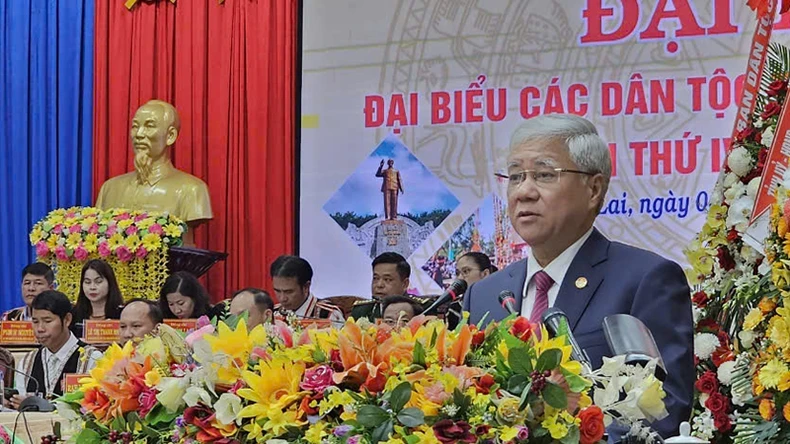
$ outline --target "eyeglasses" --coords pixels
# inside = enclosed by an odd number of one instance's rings
[[[479,269],[469,268],[465,268],[457,270],[457,276],[462,278],[462,277],[470,275],[471,273],[477,271],[477,272],[481,271]]]
[[[494,175],[501,178],[508,179],[508,187],[516,187],[522,184],[529,175],[537,185],[549,185],[558,183],[560,179],[561,173],[569,173],[580,174],[588,176],[593,176],[596,174],[588,172],[563,168],[542,168],[534,170],[525,170],[518,172],[506,174],[498,173]]]

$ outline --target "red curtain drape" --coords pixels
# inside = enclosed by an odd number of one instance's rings
[[[226,262],[215,265],[207,277],[208,290],[215,300],[227,297],[233,290],[246,286],[269,288],[268,265],[280,254],[291,252],[294,246],[295,168],[294,154],[297,27],[297,0],[227,0],[220,6],[216,0],[180,0],[174,5],[170,1],[162,0],[152,3],[140,2],[131,10],[125,9],[123,1],[96,1],[94,124],[94,200],[102,183],[111,177],[133,169],[133,154],[129,139],[130,121],[137,107],[155,97],[175,104],[181,118],[182,128],[174,149],[174,160],[176,167],[203,179],[209,187],[215,219],[196,231],[197,247],[230,253]]]

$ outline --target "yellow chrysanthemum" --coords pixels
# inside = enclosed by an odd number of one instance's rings
[[[432,429],[427,428],[427,430],[420,430],[413,432],[413,436],[416,436],[419,440],[417,441],[421,444],[442,444],[436,437]]]
[[[142,239],[142,243],[143,247],[145,247],[148,252],[153,251],[160,248],[162,243],[159,235],[153,233],[149,233],[144,235]]]
[[[499,432],[499,437],[503,442],[507,442],[515,439],[518,434],[518,428],[514,426],[509,426],[501,429],[500,434]]]
[[[319,414],[322,416],[336,408],[357,403],[351,395],[344,391],[333,390],[319,402]]]
[[[153,225],[156,221],[157,220],[151,217],[147,217],[147,218],[135,222],[135,225],[140,229],[146,229]]]
[[[124,230],[133,224],[135,222],[131,219],[124,219],[117,222],[117,224],[118,228]]]
[[[769,323],[769,336],[775,345],[782,349],[790,348],[790,325],[785,317],[781,316],[774,316]],[[781,307],[779,310],[783,310]]]
[[[124,236],[119,233],[114,233],[108,240],[108,247],[112,250],[110,251],[115,251],[119,246],[123,245],[124,241]]]
[[[568,432],[568,428],[565,424],[558,420],[557,414],[552,415],[547,415],[543,421],[541,422],[541,426],[547,430],[550,434],[553,439],[558,440],[564,438]]]
[[[38,225],[36,225],[31,232],[29,236],[30,241],[33,245],[41,241],[48,234]]]
[[[743,327],[746,330],[752,330],[763,321],[763,312],[758,308],[752,308],[749,312],[744,318]]]
[[[164,233],[169,236],[172,237],[178,238],[179,237],[183,234],[183,230],[181,226],[176,224],[171,224],[164,225],[163,229]]]
[[[140,237],[135,234],[130,236],[129,236],[125,239],[124,244],[129,250],[133,252],[137,250],[140,246]]]
[[[759,372],[757,379],[762,386],[768,389],[773,389],[777,387],[781,380],[784,373],[790,371],[786,365],[777,359],[775,358],[767,363]]]
[[[52,225],[56,225],[63,222],[65,213],[61,214],[53,214],[54,212],[47,217],[47,222],[51,223]]]
[[[87,253],[92,253],[96,251],[98,246],[98,234],[90,233],[85,236],[83,243],[83,247],[89,252]]]
[[[78,233],[70,233],[66,239],[65,246],[68,248],[73,249],[77,248],[82,240],[82,235]]]

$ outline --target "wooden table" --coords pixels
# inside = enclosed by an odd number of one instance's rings
[[[56,413],[50,412],[46,413],[36,412],[27,412],[20,415],[18,421],[17,420],[18,413],[14,411],[4,411],[0,413],[0,424],[8,429],[9,434],[13,434],[15,421],[17,422],[16,430],[16,438],[18,438],[23,442],[31,444],[40,444],[42,436],[53,434],[53,427],[54,423],[64,421]],[[32,443],[28,435],[28,429],[33,440]],[[25,418],[27,421],[27,428],[25,424]]]

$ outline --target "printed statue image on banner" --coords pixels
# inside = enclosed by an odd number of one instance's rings
[[[373,258],[384,252],[396,252],[407,258],[422,244],[458,205],[459,201],[435,175],[420,162],[396,136],[390,135],[362,162],[323,206],[323,210],[344,230],[350,240],[356,244],[365,254]]]

